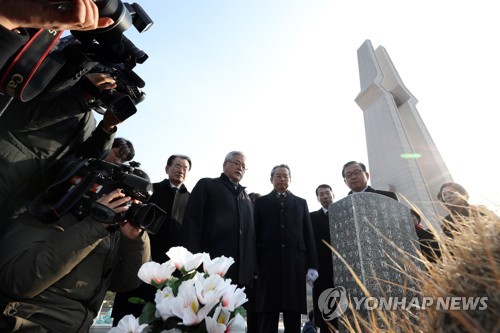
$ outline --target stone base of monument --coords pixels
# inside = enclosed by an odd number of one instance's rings
[[[344,311],[345,315],[352,320],[354,310],[358,312],[364,320],[369,320],[370,314],[378,315],[376,310],[393,311],[401,310],[407,307],[410,302],[418,301],[415,283],[413,277],[421,273],[423,268],[417,260],[412,258],[417,257],[418,241],[411,217],[409,208],[393,199],[374,193],[357,193],[349,196],[332,204],[329,208],[331,240],[333,247],[352,269],[363,285],[365,289],[361,288],[347,267],[336,255],[332,255],[334,274],[334,283],[339,297],[343,292],[350,302],[351,308]],[[340,327],[340,332],[346,332],[345,327]],[[384,326],[379,319],[377,325]],[[340,307],[338,311],[342,312]]]

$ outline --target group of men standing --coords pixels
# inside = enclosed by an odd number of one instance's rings
[[[190,194],[183,184],[192,165],[190,158],[184,155],[173,155],[169,158],[165,170],[169,178],[154,184],[154,193],[150,201],[158,205],[167,212],[167,217],[159,232],[151,237],[152,261],[163,262],[168,259],[165,254],[170,247],[182,245],[193,253],[206,252],[212,257],[231,256],[236,261],[225,276],[241,287],[245,287],[249,301],[246,305],[248,332],[273,333],[278,329],[280,313],[283,313],[283,321],[286,332],[299,333],[301,326],[301,314],[307,312],[306,295],[306,282],[313,287],[313,294],[316,323],[325,332],[329,331],[318,307],[318,298],[322,291],[333,286],[331,251],[322,241],[330,242],[328,216],[328,206],[333,202],[334,196],[330,185],[322,184],[315,191],[322,208],[310,214],[306,201],[290,192],[291,172],[289,165],[283,164],[272,167],[270,178],[273,189],[269,194],[261,196],[252,203],[244,187],[240,183],[246,171],[246,158],[244,152],[232,151],[225,156],[221,177],[200,179]],[[142,307],[127,302],[128,297],[138,296],[148,301],[153,301],[155,289],[145,284],[131,292],[117,294],[113,309],[114,325],[126,314],[140,315]],[[366,185],[369,175],[363,163],[348,162],[342,172],[347,185],[355,192],[376,191]]]

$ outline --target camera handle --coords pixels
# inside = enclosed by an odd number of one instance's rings
[[[99,175],[94,173],[95,174],[90,175],[85,178],[79,183],[69,191],[48,211],[44,215],[47,220],[52,221],[57,221],[74,207],[88,191],[95,182]]]
[[[96,220],[102,223],[109,224],[113,224],[115,223],[116,215],[117,215],[114,210],[102,204],[95,201],[91,203],[90,212],[90,216]]]

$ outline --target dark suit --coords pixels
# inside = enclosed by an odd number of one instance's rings
[[[161,182],[153,184],[154,190],[153,194],[149,202],[154,203],[167,212],[168,217],[164,222],[159,232],[155,235],[150,235],[151,245],[152,260],[157,262],[162,263],[168,260],[166,253],[171,247],[177,246],[181,246],[181,237],[182,223],[186,207],[190,194],[186,187],[182,184],[177,192],[173,190],[168,178]]]
[[[181,234],[182,222],[185,209],[189,196],[189,192],[183,184],[179,187],[177,193],[172,187],[168,179],[166,179],[161,182],[153,184],[153,194],[149,201],[157,205],[168,214],[158,232],[154,235],[150,234],[151,252],[152,261],[163,263],[169,260],[165,253],[172,247],[181,245]],[[156,291],[156,287],[144,283],[133,291],[116,293],[113,308],[112,317],[114,318],[113,325],[116,326],[119,320],[124,316],[128,314],[132,314],[137,317],[141,314],[143,305],[133,304],[127,301],[131,297],[139,297],[147,301],[153,302]]]
[[[333,276],[332,253],[331,249],[323,243],[323,239],[331,245],[329,220],[328,216],[324,211],[322,207],[318,211],[310,212],[311,222],[313,228],[318,260],[318,271],[319,275],[318,279],[314,282],[313,293],[314,321],[317,326],[321,328],[321,332],[329,332],[328,326],[324,321],[318,306],[318,300],[321,293],[328,288],[334,288]],[[330,323],[334,324],[333,321]]]
[[[441,254],[439,245],[435,238],[433,233],[429,230],[419,227],[415,227],[416,231],[419,241],[420,248],[423,256],[430,262],[436,262],[437,258],[440,258]]]
[[[182,228],[183,243],[187,249],[193,253],[206,252],[213,258],[221,256],[231,257],[236,261],[229,269],[226,276],[239,285],[252,285],[255,272],[255,235],[252,204],[244,188],[240,185],[235,189],[233,184],[224,173],[218,178],[205,178],[198,181],[192,192],[187,204]]]
[[[182,229],[183,245],[193,253],[206,252],[213,258],[221,256],[231,257],[236,261],[229,269],[226,276],[241,287],[246,286],[246,294],[249,300],[244,306],[247,311],[248,333],[255,333],[254,298],[254,276],[256,271],[255,260],[256,262],[255,234],[252,203],[244,188],[240,185],[235,186],[224,173],[218,178],[205,178],[200,180],[193,189],[187,204]]]
[[[256,310],[259,314],[260,333],[276,332],[278,327],[278,316],[280,311],[284,313],[285,328],[287,332],[300,332],[300,313],[306,313],[306,275],[308,268],[318,269],[315,242],[307,204],[305,200],[296,196],[289,192],[282,207],[275,191],[261,197],[256,200],[254,208],[257,245],[257,255],[258,275],[256,293]],[[294,319],[288,320],[287,316]]]
[[[368,186],[364,192],[367,192],[380,194],[391,198],[397,201],[399,201],[397,196],[396,193],[389,191],[385,191],[373,189],[371,186]],[[349,195],[353,194],[353,191],[351,191],[347,194]]]

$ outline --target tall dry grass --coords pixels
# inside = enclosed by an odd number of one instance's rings
[[[484,297],[486,308],[482,306],[475,309],[465,309],[461,306],[455,310],[439,308],[436,302],[422,309],[384,311],[377,308],[362,316],[351,307],[340,319],[343,327],[340,332],[387,333],[403,332],[414,333],[420,332],[453,333],[457,332],[480,333],[500,332],[500,220],[493,212],[485,211],[483,215],[475,214],[469,218],[457,218],[454,225],[457,230],[453,232],[453,239],[434,231],[441,248],[441,259],[433,263],[422,257],[404,260],[406,266],[404,270],[394,261],[393,268],[401,271],[410,272],[412,279],[417,283],[417,291],[421,297],[429,297],[435,300],[448,297]],[[367,297],[371,296],[351,269],[350,271]],[[422,269],[414,262],[419,260],[426,268]],[[337,250],[331,249],[338,256]]]

